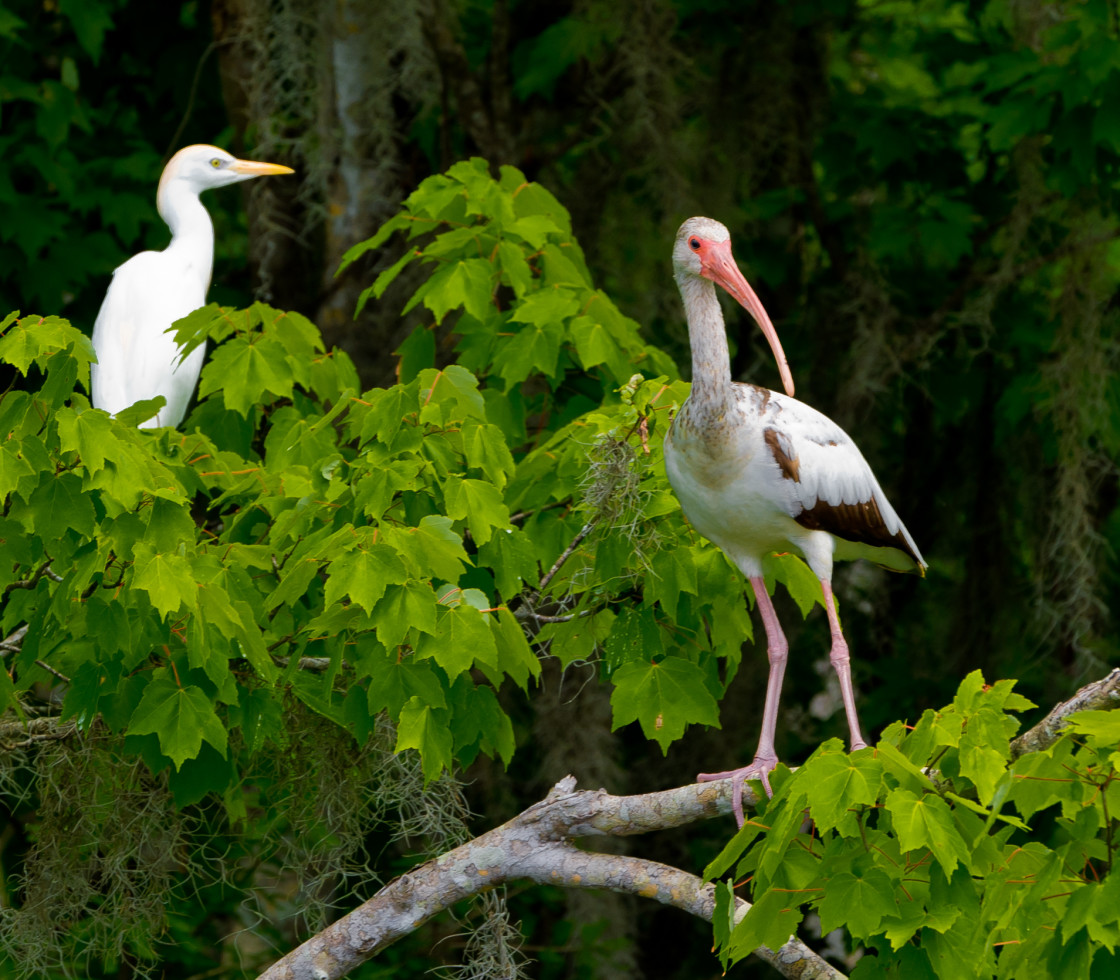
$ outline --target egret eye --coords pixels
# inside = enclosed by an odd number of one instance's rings
[[[689,245],[691,249],[695,251],[699,251],[700,247],[700,241],[694,237],[689,240]]]
[[[216,169],[221,168],[223,161],[219,158],[212,158],[210,162],[211,166]]]

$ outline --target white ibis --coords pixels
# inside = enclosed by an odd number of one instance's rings
[[[791,552],[802,557],[820,581],[832,638],[830,660],[838,676],[849,728],[852,751],[866,746],[856,713],[847,646],[838,620],[831,585],[833,560],[867,558],[892,570],[924,573],[926,565],[913,539],[884,494],[865,459],[849,436],[826,416],[793,398],[793,381],[777,335],[761,303],[733,261],[728,230],[715,220],[695,216],[681,226],[674,246],[673,263],[688,322],[693,368],[691,393],[674,420],[663,445],[668,478],[690,523],[729,556],[751,583],[767,636],[770,668],[759,743],[752,763],[739,769],[698,775],[700,782],[732,777],[735,817],[742,826],[742,789],[745,779],[760,779],[769,795],[769,773],[777,763],[774,740],[778,706],[788,647],[763,579],[762,559],[775,552]],[[723,318],[713,283],[721,285],[753,316],[768,340],[778,365],[787,395],[732,380]]]
[[[214,145],[192,145],[178,151],[165,167],[158,186],[157,209],[173,233],[170,244],[162,251],[145,251],[134,256],[116,269],[94,326],[92,340],[98,362],[91,366],[91,398],[94,406],[114,414],[140,400],[164,396],[167,404],[143,426],[177,426],[183,419],[205,357],[205,346],[200,346],[183,360],[170,328],[172,323],[205,304],[213,266],[214,234],[212,222],[198,195],[203,191],[263,175],[294,173],[291,168],[273,163],[239,160]]]

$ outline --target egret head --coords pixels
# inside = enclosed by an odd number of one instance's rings
[[[793,396],[794,386],[788,363],[774,327],[761,302],[738,268],[731,251],[730,236],[726,227],[718,221],[704,217],[693,217],[683,223],[677,234],[673,254],[674,274],[683,291],[687,280],[702,278],[720,285],[755,319],[767,340],[775,357],[786,393]]]
[[[243,160],[239,160],[221,148],[203,144],[196,144],[181,149],[173,156],[166,166],[161,177],[157,199],[162,214],[165,199],[173,184],[197,195],[203,191],[269,174],[289,174],[294,172],[291,168],[277,164]]]

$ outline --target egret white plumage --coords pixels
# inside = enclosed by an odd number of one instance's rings
[[[116,269],[97,318],[91,338],[98,361],[91,366],[91,399],[94,406],[114,414],[138,401],[163,396],[167,404],[143,426],[177,426],[184,417],[206,355],[202,345],[182,360],[173,333],[166,332],[174,321],[205,305],[213,264],[214,240],[213,224],[199,197],[203,191],[269,174],[287,174],[295,171],[283,165],[238,159],[218,147],[199,144],[180,149],[164,167],[157,193],[157,210],[172,231],[171,243],[162,251],[147,251],[137,254]]]
[[[672,258],[689,328],[693,370],[691,392],[666,436],[664,449],[667,475],[687,518],[698,531],[721,548],[751,582],[767,637],[770,668],[759,743],[752,763],[742,768],[698,775],[700,781],[732,777],[735,815],[742,826],[742,785],[747,778],[760,778],[769,794],[768,774],[778,762],[773,742],[788,646],[764,583],[762,559],[775,552],[791,552],[803,558],[820,581],[832,637],[830,659],[839,679],[853,750],[866,746],[858,721],[851,678],[849,650],[840,628],[831,586],[833,560],[867,558],[893,570],[924,573],[926,565],[914,541],[885,496],[867,462],[849,436],[823,414],[793,398],[793,382],[777,334],[765,310],[733,260],[728,229],[712,219],[695,216],[680,226]],[[756,319],[775,355],[787,395],[732,380],[724,323],[714,284],[725,288]]]

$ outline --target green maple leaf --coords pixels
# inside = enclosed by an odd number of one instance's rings
[[[400,644],[411,628],[430,634],[436,633],[436,607],[435,596],[430,586],[422,583],[412,582],[403,585],[399,584],[389,586],[369,617],[377,629],[379,641],[390,649]]]
[[[870,868],[860,873],[840,872],[826,882],[824,896],[818,907],[823,931],[828,932],[840,926],[846,926],[853,935],[860,938],[869,937],[878,931],[884,917],[898,915],[893,883],[888,875],[880,868]]]
[[[512,242],[503,240],[498,245],[498,261],[503,272],[506,276],[517,298],[523,297],[531,286],[533,279],[532,271],[522,249]]]
[[[377,521],[382,517],[400,491],[418,488],[417,477],[423,465],[418,459],[398,459],[386,464],[376,466],[356,480],[352,485],[356,503],[366,517]]]
[[[491,620],[499,655],[498,666],[524,690],[530,677],[539,678],[542,669],[539,660],[533,652],[520,625],[512,613],[505,607],[500,607],[495,614],[497,620]]]
[[[213,625],[222,638],[235,644],[231,652],[228,647],[225,656],[239,654],[247,660],[266,683],[272,683],[278,678],[278,671],[270,655],[249,603],[243,599],[233,598],[227,589],[216,582],[209,582],[198,586],[199,614],[203,622]],[[219,674],[214,675],[215,666],[212,662],[207,673],[216,684],[220,685],[228,670],[218,667]],[[219,646],[215,642],[207,645],[212,649]]]
[[[453,681],[458,675],[470,670],[476,661],[497,667],[498,657],[497,643],[489,625],[489,614],[483,614],[465,602],[452,608],[444,611],[439,618],[438,631],[432,635],[422,635],[417,642],[417,655],[429,657],[444,670]]]
[[[799,608],[803,616],[807,616],[815,604],[823,604],[823,592],[820,582],[804,561],[794,554],[767,555],[762,562],[767,591],[773,595],[776,582],[782,582]]]
[[[757,899],[750,909],[732,931],[727,952],[734,960],[742,959],[763,944],[775,951],[786,943],[795,932],[803,917],[798,906],[799,898],[784,891],[770,890]]]
[[[376,605],[383,596],[388,585],[407,582],[408,575],[403,563],[393,548],[383,543],[374,543],[367,548],[354,551],[331,562],[329,577],[325,589],[324,602],[328,607],[346,595],[366,611],[372,613]]]
[[[407,385],[395,385],[390,388],[377,390],[369,393],[370,408],[365,415],[362,426],[361,437],[363,443],[375,439],[387,447],[395,438],[405,419],[415,415],[417,408],[417,387],[414,382]]]
[[[679,657],[670,657],[660,662],[632,661],[619,667],[612,676],[615,687],[611,699],[613,712],[612,731],[638,720],[646,737],[656,740],[665,753],[672,742],[681,737],[688,724],[699,723],[719,727],[718,705],[706,685],[704,673],[698,665]]]
[[[215,350],[202,374],[198,397],[204,397],[215,391],[221,391],[226,408],[246,417],[255,406],[261,403],[267,391],[279,397],[291,397],[294,381],[283,349],[278,343],[261,340],[253,344],[238,336],[223,344]]]
[[[626,360],[620,347],[606,326],[589,316],[581,316],[573,320],[570,327],[573,342],[582,365],[586,371],[601,363],[616,368]]]
[[[875,747],[879,759],[883,765],[884,772],[896,779],[901,785],[916,795],[932,788],[932,783],[919,767],[912,762],[897,748],[888,741],[882,740]]]
[[[690,549],[664,548],[655,552],[651,560],[652,573],[646,576],[646,598],[648,602],[660,601],[662,607],[672,619],[676,620],[679,597],[682,592],[694,595],[698,595],[698,584],[697,569]]]
[[[321,560],[316,558],[291,559],[283,569],[283,576],[277,586],[269,595],[265,601],[265,608],[270,611],[278,607],[290,605],[306,595],[311,581],[317,573],[321,565]],[[328,600],[327,605],[331,604]]]
[[[510,234],[520,238],[531,246],[534,251],[544,246],[550,235],[564,236],[565,232],[549,215],[539,213],[517,218],[507,229]]]
[[[430,662],[413,658],[402,658],[376,644],[370,651],[361,655],[358,666],[369,675],[367,698],[370,715],[385,709],[394,720],[408,701],[415,697],[425,704],[440,708],[447,707],[443,684]]]
[[[969,715],[978,709],[984,694],[985,681],[981,671],[977,669],[969,673],[961,683],[954,697],[953,706],[961,715]]]
[[[6,442],[0,445],[0,499],[6,498],[10,494],[17,491],[23,483],[28,482],[32,487],[38,480],[38,474],[25,457],[20,444]]]
[[[63,537],[68,529],[72,529],[83,535],[93,532],[95,513],[89,495],[84,493],[81,479],[73,473],[63,473],[41,483],[31,494],[26,508],[22,508],[36,533],[47,541],[54,541]]]
[[[485,401],[478,388],[479,383],[476,376],[461,365],[450,365],[440,370],[429,368],[420,372],[418,380],[422,402],[440,402],[449,406],[451,413],[448,417],[486,419]]]
[[[534,586],[539,585],[540,573],[534,542],[520,527],[500,529],[487,543],[479,548],[479,560],[493,573],[499,594],[508,600],[519,594],[527,584]]]
[[[483,319],[490,311],[495,269],[488,260],[480,258],[468,258],[444,263],[433,273],[423,289],[423,303],[433,314],[438,323],[451,309],[463,306],[470,315]]]
[[[392,544],[407,560],[411,558],[417,577],[435,577],[448,582],[457,582],[470,560],[463,546],[462,537],[452,529],[452,518],[442,515],[430,515],[422,518],[418,526],[401,531],[390,527],[382,527],[386,541]]]
[[[536,370],[548,377],[555,375],[560,348],[564,339],[561,324],[551,320],[541,325],[530,324],[502,344],[493,358],[493,369],[506,383],[507,391],[522,382]]]
[[[204,739],[224,756],[227,750],[228,734],[214,710],[214,706],[201,688],[193,685],[182,687],[176,684],[168,668],[158,668],[133,714],[126,733],[136,735],[157,734],[162,752],[173,761],[178,770],[186,760],[197,757]]]
[[[103,468],[106,456],[114,456],[113,447],[117,440],[112,422],[104,412],[91,409],[77,410],[65,406],[55,413],[61,448],[64,452],[75,451],[91,474]]]
[[[132,573],[132,586],[146,591],[152,604],[163,616],[176,613],[184,605],[189,609],[197,609],[198,587],[187,558],[175,553],[157,553],[148,543],[141,541],[135,546]]]
[[[885,807],[892,814],[893,824],[901,847],[905,852],[928,847],[945,871],[946,877],[951,875],[958,862],[968,867],[970,860],[970,850],[954,824],[951,808],[939,797],[928,792],[919,796],[908,790],[899,788],[892,791],[886,798]]]
[[[609,633],[603,643],[605,664],[612,677],[614,672],[625,664],[636,662],[649,663],[650,651],[660,649],[661,637],[654,610],[648,606],[639,608],[625,607],[614,620]],[[601,561],[597,564],[601,572],[603,568]]]
[[[581,287],[591,288],[593,284],[581,250],[573,243],[558,244],[549,242],[541,252],[541,260],[543,264],[545,285],[550,288],[575,286],[577,290]],[[519,206],[527,195],[521,194],[518,199]]]
[[[515,739],[511,721],[501,708],[493,689],[485,685],[475,686],[467,676],[460,676],[452,690],[453,708],[451,726],[456,754],[461,757],[483,751],[490,756],[499,755],[507,766],[512,759],[515,749]]]
[[[822,831],[834,828],[849,808],[862,805],[871,806],[875,804],[882,779],[882,765],[871,748],[848,754],[841,752],[819,755],[805,765],[812,767],[812,778],[804,781],[811,815]]]
[[[153,418],[166,404],[166,398],[161,395],[154,398],[140,400],[115,414],[116,420],[123,425],[129,427],[137,427],[141,423]]]
[[[579,295],[575,290],[565,287],[549,288],[532,293],[514,308],[511,314],[511,320],[515,322],[529,324],[539,328],[554,326],[578,313],[581,304]]]
[[[10,316],[5,318],[0,339],[0,360],[12,364],[24,375],[33,361],[47,371],[51,356],[61,352],[75,351],[86,362],[95,360],[90,339],[62,318],[55,316],[28,316],[13,322]],[[88,373],[84,376],[88,382]]]
[[[547,624],[538,635],[538,641],[550,640],[548,648],[549,655],[557,657],[565,670],[571,663],[591,661],[597,646],[601,645],[610,632],[616,616],[611,610],[603,610],[591,616],[579,616],[569,621],[556,624]]]
[[[728,944],[735,925],[734,917],[736,906],[734,889],[731,882],[717,881],[714,886],[714,892],[715,902],[712,919],[713,929],[713,936],[716,946],[721,949]]]
[[[1071,780],[1072,753],[1074,746],[1070,739],[1062,739],[1046,751],[1028,753],[1020,757],[1012,767],[1013,778],[1008,796],[1009,801],[1014,803],[1023,818],[1029,820],[1035,813],[1067,798],[1069,793],[1068,784]]]
[[[515,465],[504,435],[498,427],[489,423],[466,425],[462,431],[463,451],[469,466],[481,469],[492,482],[500,489],[504,487],[509,477],[515,471]]]
[[[444,769],[450,770],[452,766],[452,738],[448,713],[445,709],[434,708],[417,697],[413,697],[402,708],[398,724],[398,736],[395,751],[399,752],[409,748],[416,749],[420,754],[426,783],[438,777]]]
[[[1086,710],[1070,715],[1067,722],[1068,727],[1074,731],[1086,735],[1090,745],[1099,748],[1111,748],[1120,743],[1120,711],[1110,710]]]
[[[985,706],[967,720],[967,724],[960,740],[959,755],[961,774],[975,783],[980,802],[986,806],[991,802],[997,786],[1006,771],[1009,755],[1009,740],[1019,724],[1012,718]]]
[[[465,518],[473,538],[480,545],[486,544],[490,539],[495,528],[501,529],[509,526],[509,510],[496,486],[481,480],[450,477],[444,484],[445,508],[447,516],[457,520]]]

